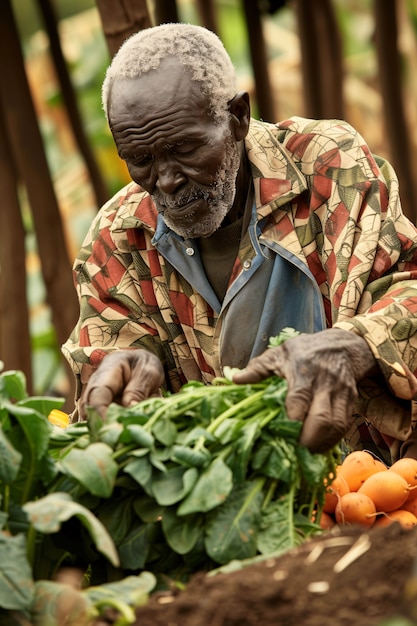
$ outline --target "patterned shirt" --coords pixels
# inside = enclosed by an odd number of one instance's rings
[[[367,444],[369,433],[397,457],[398,443],[406,439],[413,424],[411,406],[417,390],[417,229],[401,212],[397,177],[389,163],[372,155],[363,138],[346,122],[337,120],[312,120],[296,117],[274,125],[252,120],[245,142],[255,191],[252,219],[241,241],[224,301],[219,302],[204,273],[196,241],[183,239],[167,228],[148,193],[132,182],[118,193],[97,213],[74,265],[74,277],[80,303],[80,319],[63,349],[77,379],[77,398],[90,375],[107,353],[120,349],[146,348],[156,354],[164,364],[168,390],[176,391],[188,380],[200,380],[208,384],[227,365],[241,367],[267,347],[269,338],[288,325],[304,332],[315,332],[327,327],[338,327],[362,336],[374,354],[386,384],[364,383],[359,386],[358,419],[349,439],[353,447]]]

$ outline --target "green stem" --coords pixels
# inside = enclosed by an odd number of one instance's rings
[[[264,391],[263,389],[259,391],[235,404],[231,407],[219,415],[218,415],[216,419],[208,426],[207,431],[213,434],[220,424],[227,419],[233,417],[237,413],[238,413],[262,397]]]
[[[174,418],[199,405],[204,394],[202,394],[197,397],[190,394],[190,396],[186,398],[186,402],[184,402],[184,397],[179,397],[175,398],[175,402],[169,402],[157,409],[144,426],[146,430],[150,431],[154,425],[160,418],[168,413],[170,418]],[[177,406],[176,410],[170,410],[171,404],[173,407]]]
[[[262,490],[266,481],[266,476],[261,478],[257,479],[256,484],[253,488],[249,493],[244,502],[241,508],[240,512],[236,518],[236,522],[238,522],[240,518],[244,513],[252,499]]]
[[[36,541],[37,532],[33,525],[30,523],[27,533],[26,543],[26,547],[27,557],[33,573],[35,563]]]
[[[294,507],[295,495],[296,487],[294,481],[290,487],[288,494],[288,500],[289,504],[288,509],[288,528],[291,529],[291,548],[294,547]]]
[[[128,445],[113,452],[112,457],[115,461],[126,454],[128,454],[130,451],[138,449],[138,445],[135,443]]]
[[[112,608],[116,610],[116,611],[122,615],[114,622],[114,626],[127,626],[134,623],[136,618],[135,611],[129,605],[122,601],[118,600],[114,598],[106,598],[106,599],[99,601],[94,604],[94,614],[90,616],[94,618],[102,614],[100,613],[107,608]]]
[[[279,481],[275,479],[272,479],[268,487],[268,489],[265,495],[264,500],[261,507],[261,510],[265,510],[268,506],[272,499]]]
[[[10,486],[9,484],[5,484],[3,496],[3,508],[2,506],[4,512],[8,513],[9,509],[10,499]]]
[[[322,506],[319,506],[318,499],[317,501],[318,487],[316,486],[312,489],[312,493],[309,504],[308,512],[307,516],[309,520],[312,519],[314,510],[317,506],[317,519],[319,519],[319,513],[321,516],[321,510]]]
[[[278,415],[280,409],[268,409],[264,419],[263,418],[260,424],[260,428],[262,429]]]
[[[204,446],[206,441],[206,437],[203,435],[201,435],[196,442],[193,449],[196,451],[200,451]]]

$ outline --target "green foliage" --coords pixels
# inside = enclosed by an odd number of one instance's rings
[[[320,530],[318,523],[324,495],[324,481],[339,460],[337,449],[326,455],[313,455],[298,443],[301,423],[288,421],[285,410],[286,380],[276,377],[251,385],[237,385],[227,378],[217,378],[212,385],[188,382],[178,394],[148,399],[128,409],[112,404],[105,422],[92,410],[87,421],[63,429],[48,422],[48,414],[62,405],[62,399],[26,396],[24,377],[18,371],[0,374],[0,494],[1,502],[0,529],[0,577],[6,581],[0,603],[6,609],[16,609],[33,616],[36,603],[36,613],[53,625],[63,595],[54,577],[61,566],[75,564],[88,572],[90,586],[74,604],[77,619],[98,610],[97,602],[121,606],[129,619],[129,608],[136,603],[125,575],[147,576],[143,598],[162,577],[185,583],[192,573],[263,555],[281,554]],[[109,599],[104,595],[109,581],[118,581]],[[317,506],[316,523],[310,521]]]

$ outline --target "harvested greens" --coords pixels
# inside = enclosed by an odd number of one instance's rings
[[[216,378],[210,386],[190,381],[176,394],[146,400],[128,409],[115,404],[110,405],[105,423],[94,411],[90,411],[88,422],[61,428],[48,422],[47,415],[61,404],[56,398],[27,398],[21,373],[0,374],[1,461],[0,466],[1,522],[3,529],[11,532],[2,537],[4,551],[19,550],[19,558],[35,579],[51,580],[61,563],[76,563],[87,570],[91,584],[97,585],[145,571],[162,578],[186,581],[193,572],[217,568],[232,561],[285,552],[320,530],[319,523],[326,481],[339,461],[338,448],[326,454],[312,454],[297,442],[302,423],[287,420],[285,407],[286,381],[275,376],[256,384],[236,385],[227,378]],[[275,345],[292,334],[289,329],[270,343]]]

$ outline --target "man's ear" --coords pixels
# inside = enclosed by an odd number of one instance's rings
[[[231,121],[232,129],[236,141],[240,141],[244,139],[248,133],[250,121],[250,103],[249,94],[246,92],[238,92],[228,103],[229,111],[231,115]]]

